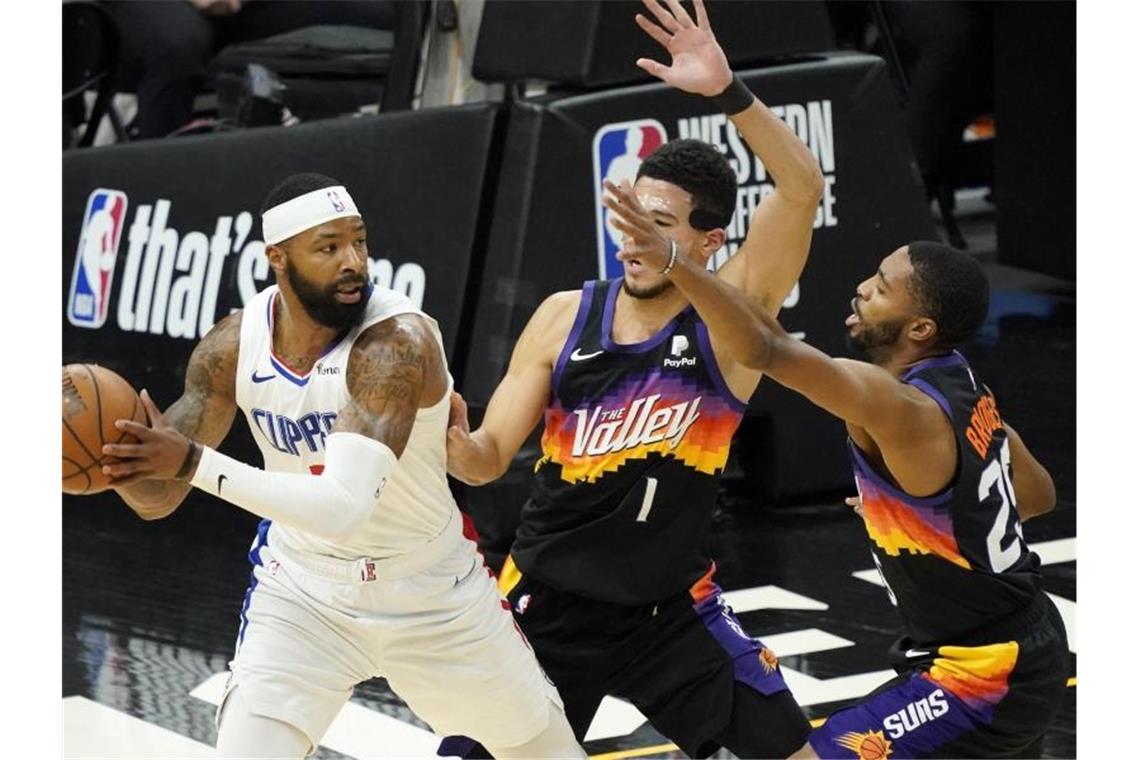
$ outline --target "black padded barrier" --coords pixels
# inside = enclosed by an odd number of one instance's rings
[[[591,88],[651,81],[651,77],[633,64],[639,56],[662,60],[663,50],[635,24],[635,13],[650,15],[640,0],[489,0],[485,3],[473,64],[473,76],[484,81],[538,79],[569,86]],[[781,1],[777,0],[710,0],[706,5],[717,38],[732,65],[751,64],[787,55],[835,48],[835,40],[825,3],[818,0]]]

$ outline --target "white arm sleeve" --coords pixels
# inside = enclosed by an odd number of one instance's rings
[[[338,432],[328,435],[325,442],[325,465],[321,475],[269,472],[245,464],[204,446],[198,466],[190,482],[194,486],[259,516],[289,525],[329,540],[342,540],[361,527],[371,514],[397,461],[397,457],[387,445],[357,433]]]

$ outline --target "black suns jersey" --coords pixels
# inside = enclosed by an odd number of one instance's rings
[[[652,337],[638,344],[615,344],[611,339],[614,310],[622,280],[585,282],[576,319],[555,367],[536,474],[511,554],[520,569],[553,587],[615,604],[640,605],[683,592],[709,571],[711,562],[704,552],[705,540],[729,446],[747,405],[730,393],[715,362],[706,327],[690,305]]]
[[[992,392],[975,378],[965,358],[957,352],[916,363],[901,379],[936,400],[950,420],[957,438],[958,466],[955,478],[944,491],[924,499],[907,495],[882,476],[849,438],[848,443],[874,557],[903,621],[905,635],[921,645],[952,640],[978,632],[1025,607],[1040,590],[1039,559],[1024,542],[1011,481],[1010,447]]]

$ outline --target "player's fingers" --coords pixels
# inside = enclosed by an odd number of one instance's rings
[[[449,426],[453,426],[465,431],[469,431],[469,423],[467,419],[467,414],[466,405],[458,406],[453,400],[449,416]]]
[[[164,421],[161,412],[151,398],[147,390],[143,389],[140,394],[140,399],[142,402],[148,418],[150,422],[150,427],[155,427],[159,424]]]
[[[623,180],[621,188],[623,202],[640,214],[645,215],[648,219],[648,213],[634,190],[632,183],[628,180]]]
[[[850,506],[854,507],[859,506],[859,501],[858,497],[845,497],[845,503]]]
[[[101,448],[104,455],[122,458],[136,458],[145,456],[145,451],[143,446],[138,444],[106,444]]]
[[[153,438],[154,434],[152,428],[132,420],[117,420],[114,425],[121,431],[133,435],[141,440],[149,440]]]
[[[643,0],[643,3],[646,7],[669,32],[676,32],[682,27],[673,16],[664,8],[660,5],[659,0]]]
[[[626,235],[637,237],[644,234],[642,230],[624,217],[622,211],[617,209],[610,209],[614,211],[614,215],[610,217],[610,224],[616,229]]]
[[[668,5],[674,16],[682,28],[691,28],[695,26],[693,21],[686,11],[677,0],[667,0]]]
[[[608,193],[603,196],[603,203],[615,214],[628,223],[635,225],[647,231],[652,227],[652,221],[631,189],[617,187],[607,181],[606,186]]]
[[[627,206],[623,205],[617,196],[607,192],[602,196],[602,202],[612,213],[611,220],[616,222],[619,218],[629,224],[631,211]]]
[[[617,198],[621,203],[635,207],[631,200],[636,200],[636,196],[633,194],[632,185],[628,179],[623,179],[617,184],[609,181],[609,189]]]
[[[129,476],[136,475],[149,474],[151,470],[150,464],[142,460],[123,460],[125,461],[104,464],[102,467],[103,474],[108,475],[114,480]]]
[[[700,28],[711,32],[711,29],[706,9],[703,0],[694,0],[694,4],[696,15],[697,26]]]
[[[453,445],[464,446],[470,443],[470,437],[468,431],[454,425],[449,427],[447,433],[448,439],[448,443]]]
[[[651,59],[644,58],[640,58],[636,60],[636,65],[651,75],[664,81],[669,68],[662,64]]]
[[[671,37],[659,26],[641,14],[635,14],[635,22],[651,37],[662,45],[668,47]]]

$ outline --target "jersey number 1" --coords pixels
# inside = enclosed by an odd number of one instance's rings
[[[979,484],[978,499],[983,502],[992,496],[995,489],[1000,500],[1000,506],[994,523],[987,536],[987,547],[989,560],[992,570],[996,573],[1001,573],[1016,563],[1022,557],[1024,545],[1022,527],[1016,511],[1016,501],[1010,475],[1010,452],[1008,438],[1003,442],[999,458],[992,461],[982,473]]]
[[[635,521],[642,522],[646,522],[650,511],[652,507],[658,482],[657,478],[648,477],[646,489],[640,510]]]

